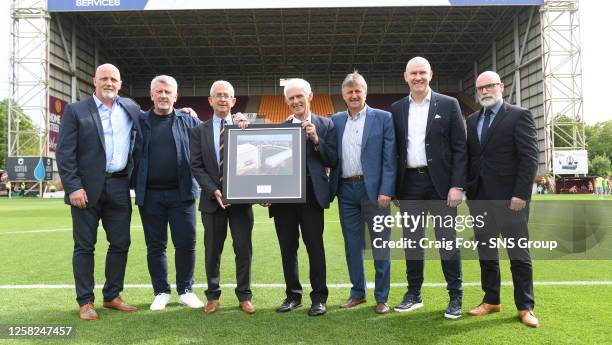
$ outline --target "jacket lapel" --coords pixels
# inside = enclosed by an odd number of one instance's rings
[[[369,107],[368,107],[366,111],[366,116],[362,136],[361,153],[363,153],[365,149],[367,140],[369,136],[370,130],[373,124],[375,115],[373,111],[371,111]]]
[[[103,132],[103,128],[98,110],[95,101],[92,96],[89,101],[88,103],[88,107],[93,120],[97,128],[98,136],[104,150],[106,150],[105,145],[105,141]]]
[[[431,93],[431,97],[429,107],[426,129],[426,136],[429,134],[431,127],[433,121],[437,112],[437,95],[436,93],[432,91]]]
[[[209,148],[208,153],[209,151],[210,167],[217,167],[217,169],[211,169],[216,173],[213,179],[218,180],[218,167],[219,165],[216,158],[216,154],[215,149],[216,151],[214,140],[214,127],[211,119],[205,126],[204,130],[205,144]]]
[[[340,116],[338,127],[336,128],[338,136],[338,142],[337,146],[338,148],[338,152],[341,153],[342,151],[342,147],[343,135],[346,125],[348,114],[348,112],[342,112],[343,116]],[[341,157],[341,155],[338,156]]]
[[[408,128],[409,108],[409,104],[410,104],[409,100],[409,96],[407,96],[403,99],[402,104],[402,121],[403,133],[403,137],[406,142],[406,146],[407,145],[408,135]]]
[[[493,135],[496,128],[498,124],[499,123],[504,120],[506,113],[506,103],[504,102],[500,108],[493,121],[490,125],[487,131],[485,141],[481,145],[482,149],[486,146],[490,139]]]

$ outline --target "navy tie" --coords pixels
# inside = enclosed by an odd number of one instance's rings
[[[482,143],[484,142],[486,138],[486,134],[489,128],[491,119],[492,112],[491,109],[487,109],[484,114],[484,120],[482,126],[480,138],[480,142]]]
[[[219,165],[220,177],[219,179],[222,184],[223,181],[223,173],[224,145],[224,138],[225,126],[226,122],[223,118],[221,121],[220,129],[219,142]]]

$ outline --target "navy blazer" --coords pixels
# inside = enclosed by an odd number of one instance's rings
[[[361,162],[367,195],[369,200],[377,200],[378,195],[394,196],[395,192],[395,177],[397,166],[396,157],[395,134],[391,115],[388,111],[367,107],[361,146]],[[339,185],[342,174],[342,143],[345,127],[348,120],[348,111],[343,111],[332,116],[332,120],[337,131],[338,161],[337,168],[333,170],[330,178],[331,200],[339,193]]]
[[[465,188],[467,168],[467,150],[465,124],[457,99],[441,94],[432,91],[426,128],[425,146],[428,169],[433,184],[441,199],[445,200],[451,187]],[[407,149],[409,105],[409,95],[392,104],[391,108],[396,136],[397,154],[398,160],[397,165],[398,169],[396,186],[397,196],[402,192],[404,176],[407,168]]]
[[[315,126],[319,142],[317,149],[314,144],[308,138],[306,145],[306,161],[307,175],[309,175],[312,182],[314,192],[317,204],[323,209],[328,208],[330,203],[330,191],[329,178],[326,171],[326,167],[332,169],[336,167],[338,161],[337,146],[337,133],[333,123],[329,118],[322,117],[311,113],[311,121]],[[274,216],[275,208],[273,204],[269,209],[270,218]],[[291,123],[292,119],[285,122]],[[313,201],[307,200],[307,203]]]
[[[536,128],[531,111],[504,102],[488,130],[484,143],[480,143],[477,131],[477,125],[481,110],[470,115],[467,120],[469,157],[469,172],[467,186],[467,195],[469,199],[474,199],[478,192],[478,188],[481,178],[490,200],[509,200],[513,197],[517,197],[527,201],[531,199],[532,186],[537,172],[538,162],[538,148]]]
[[[67,105],[64,112],[60,126],[56,154],[58,169],[65,193],[64,203],[69,204],[69,194],[79,189],[85,189],[88,199],[88,207],[96,205],[102,192],[105,181],[106,160],[104,135],[101,121],[94,98],[90,97],[84,100]],[[129,177],[136,163],[134,153],[140,150],[142,135],[139,124],[140,108],[132,99],[120,97],[118,103],[131,117],[133,125],[126,171]]]
[[[191,158],[191,172],[201,188],[201,192],[199,210],[208,213],[214,213],[219,206],[214,195],[215,190],[222,190],[222,184],[220,180],[219,168],[216,156],[214,141],[213,118],[212,118],[189,130]]]
[[[198,191],[198,185],[191,172],[190,163],[189,129],[195,127],[201,123],[201,121],[178,109],[174,109],[175,116],[172,125],[172,131],[177,153],[178,183],[180,197],[182,201],[194,200]],[[152,110],[142,113],[139,120],[143,136],[142,147],[138,155],[138,165],[136,169],[135,180],[135,192],[136,196],[135,200],[137,205],[144,205],[148,175],[149,149],[149,145],[151,137],[151,129],[149,117]]]

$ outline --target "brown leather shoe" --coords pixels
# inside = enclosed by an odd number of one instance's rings
[[[468,312],[469,315],[474,316],[481,316],[493,313],[498,312],[501,310],[501,304],[495,304],[481,303],[480,305],[472,309]]]
[[[256,310],[253,304],[250,300],[246,300],[239,303],[239,308],[243,311],[248,314],[253,314],[257,311]]]
[[[137,311],[137,307],[131,306],[124,302],[120,296],[117,297],[110,301],[106,301],[103,303],[103,307],[106,308],[114,309],[123,312],[133,312]]]
[[[89,303],[84,305],[79,308],[79,315],[80,319],[85,320],[97,320],[100,318],[99,317],[95,309],[95,307],[93,303]]]
[[[358,305],[366,302],[366,299],[364,298],[348,298],[346,302],[340,305],[340,308],[352,308]]]
[[[219,300],[209,300],[207,303],[206,307],[205,305],[205,311],[207,314],[211,314],[217,312],[219,308],[220,304]]]
[[[386,303],[378,302],[375,308],[375,312],[378,314],[385,314],[390,312],[390,309]]]
[[[532,311],[530,310],[520,310],[518,311],[521,323],[529,327],[536,328],[540,326],[539,321]]]

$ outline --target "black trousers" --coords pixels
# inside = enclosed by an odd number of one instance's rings
[[[192,286],[194,282],[194,271],[196,251],[196,221],[195,200],[189,200],[185,201],[181,200],[179,189],[160,190],[147,189],[143,206],[139,206],[147,250],[147,260],[148,268],[155,294],[172,292],[167,276],[168,266],[166,252],[168,237],[168,225],[170,225],[171,238],[175,248],[175,264],[177,292],[181,294],[192,291]]]
[[[104,301],[109,301],[118,296],[123,289],[127,258],[130,242],[131,200],[129,196],[128,177],[110,177],[105,179],[104,189],[96,205],[89,205],[84,210],[72,206],[71,211],[73,226],[74,249],[73,254],[73,271],[78,305],[81,306],[94,301],[94,254],[97,237],[97,229],[101,219],[106,236],[109,245],[106,257],[105,272],[105,283],[102,291]]]
[[[308,253],[310,272],[310,281],[312,288],[310,295],[312,303],[326,303],[328,295],[328,289],[326,283],[326,267],[325,252],[323,240],[324,220],[324,211],[316,202],[310,178],[307,179],[307,202],[302,204],[278,204],[272,205],[275,226],[281,252],[284,277],[286,285],[286,295],[289,299],[301,301],[302,295],[302,286],[299,279],[298,258],[297,254],[299,246],[300,230]]]
[[[443,200],[437,192],[428,173],[408,170],[405,175],[400,198],[400,212],[416,216],[420,215],[427,216],[428,212],[432,216],[456,216],[458,210],[446,206],[446,195]],[[424,249],[418,245],[419,241],[425,237],[425,227],[418,226],[413,229],[403,228],[403,237],[412,240],[417,244],[416,248],[406,248],[405,252],[406,258],[406,273],[408,285],[408,293],[419,296],[424,279]],[[447,288],[450,296],[462,296],[462,268],[459,248],[453,244],[452,248],[439,248],[442,270],[447,284]],[[452,227],[434,226],[436,241],[451,241],[456,244],[456,230]]]
[[[229,223],[235,260],[237,285],[235,292],[239,301],[251,300],[252,292],[250,287],[252,252],[252,232],[254,221],[251,204],[236,204],[223,209],[219,207],[214,213],[202,213],[202,220],[204,227],[205,267],[208,287],[205,293],[208,300],[218,300],[221,294],[220,281],[220,266],[221,256],[227,235],[227,227]]]
[[[499,266],[499,257],[498,248],[489,244],[491,240],[495,241],[498,237],[517,243],[519,239],[529,240],[528,227],[529,202],[524,210],[516,212],[509,209],[509,200],[489,200],[487,193],[486,186],[479,182],[477,200],[472,200],[468,203],[472,216],[476,216],[486,214],[484,226],[480,227],[476,224],[474,230],[476,240],[480,243],[478,250],[481,273],[481,283],[484,294],[483,303],[500,304],[500,292],[501,278]],[[516,246],[507,249],[514,288],[514,296],[515,304],[518,310],[532,310],[535,305],[534,298],[532,266],[529,249]]]

